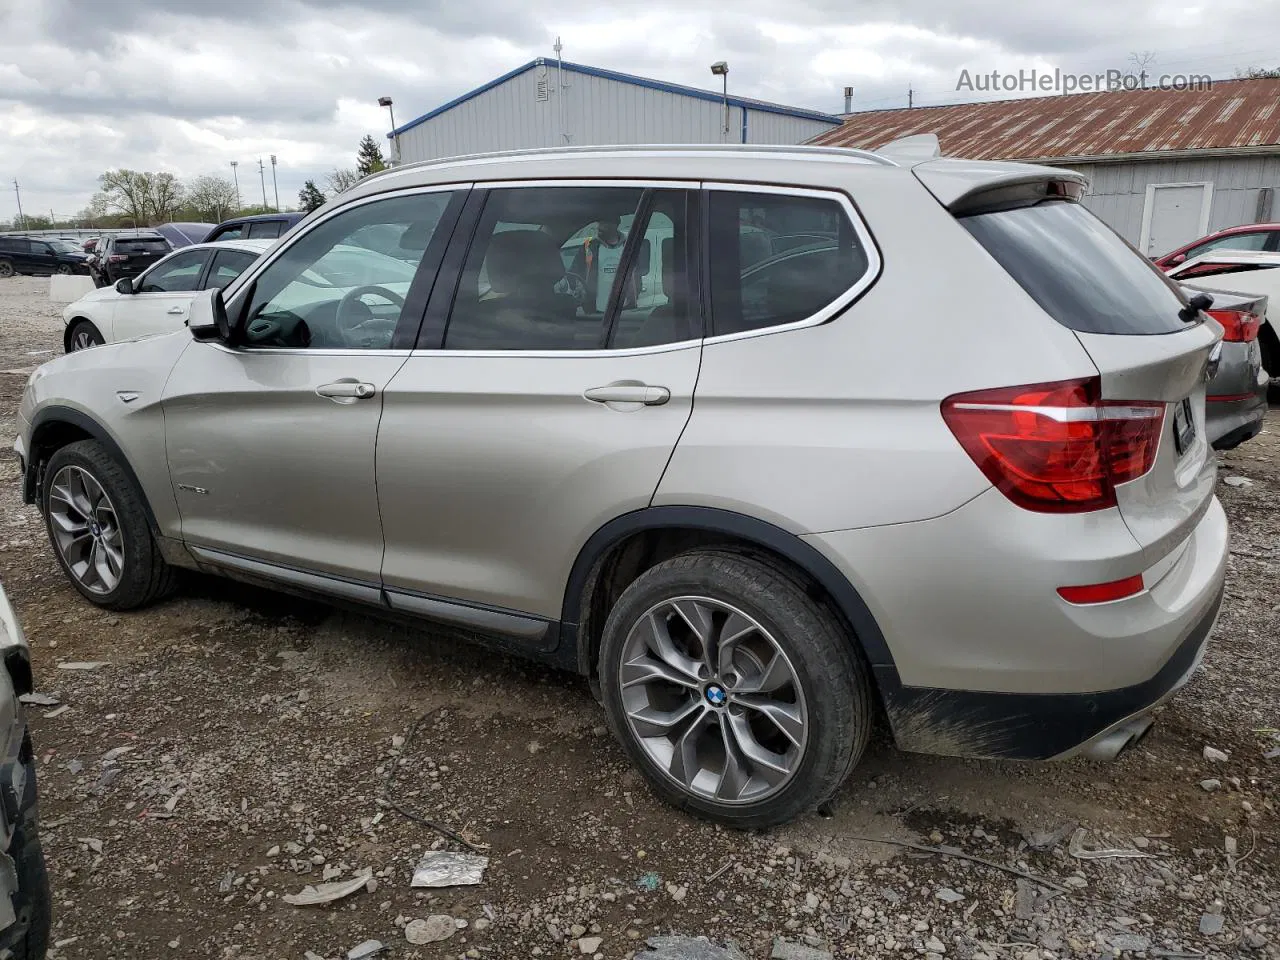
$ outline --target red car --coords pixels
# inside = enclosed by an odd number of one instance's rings
[[[1185,261],[1215,249],[1224,248],[1243,250],[1280,251],[1280,223],[1254,223],[1224,229],[1196,240],[1155,259],[1155,264],[1166,271]]]

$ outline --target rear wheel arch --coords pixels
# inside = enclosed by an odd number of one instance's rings
[[[137,491],[153,535],[159,536],[159,528],[145,491],[123,450],[105,427],[83,412],[68,407],[52,406],[41,410],[34,419],[23,485],[23,498],[25,503],[40,503],[39,493],[45,465],[58,449],[82,440],[90,439],[98,441],[116,461]]]
[[[705,507],[659,506],[636,511],[611,520],[587,540],[573,565],[566,588],[561,615],[562,628],[577,650],[564,652],[576,656],[576,668],[595,683],[596,662],[605,619],[621,592],[644,571],[671,557],[696,549],[714,548],[740,552],[766,562],[795,579],[802,580],[811,597],[829,604],[844,622],[853,643],[878,675],[886,671],[896,676],[893,658],[877,622],[858,591],[828,558],[799,537],[768,522],[731,511]]]

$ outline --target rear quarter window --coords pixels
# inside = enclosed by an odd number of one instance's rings
[[[1077,202],[1049,201],[1037,205],[961,217],[961,224],[1052,318],[1078,333],[1142,335],[1174,333],[1188,328],[1178,314],[1187,303],[1176,285],[1140,253]]]

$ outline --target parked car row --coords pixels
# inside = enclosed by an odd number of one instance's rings
[[[26,500],[40,505],[55,558],[85,600],[111,610],[145,606],[172,588],[176,567],[226,574],[413,618],[458,624],[509,650],[587,675],[619,740],[658,794],[688,810],[740,828],[785,822],[830,798],[860,758],[879,714],[903,749],[998,758],[1112,757],[1138,736],[1199,663],[1221,604],[1228,546],[1205,400],[1233,342],[1246,343],[1263,298],[1213,305],[1172,282],[1080,205],[1085,178],[1061,168],[921,157],[900,164],[860,150],[688,147],[566,150],[470,158],[370,176],[265,250],[224,287],[215,273],[230,244],[173,253],[101,299],[115,340],[121,319],[158,299],[175,332],[75,350],[38,368],[22,394],[16,443]],[[903,357],[903,305],[911,315],[909,363]]]
[[[89,257],[74,242],[56,238],[51,239],[7,235],[0,237],[0,279],[19,275],[46,276],[57,274],[83,274],[89,272]]]

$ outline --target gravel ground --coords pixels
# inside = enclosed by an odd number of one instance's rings
[[[1219,488],[1235,531],[1224,613],[1203,668],[1141,743],[1113,763],[1020,764],[900,755],[881,735],[842,793],[832,814],[766,833],[740,834],[694,821],[657,803],[604,730],[602,714],[581,680],[483,652],[456,635],[402,627],[226,582],[192,577],[175,599],[143,612],[112,616],[82,601],[59,575],[36,510],[20,503],[16,463],[6,460],[0,492],[0,575],[28,632],[40,688],[68,708],[36,708],[31,719],[40,766],[44,833],[54,886],[56,958],[336,958],[372,938],[396,957],[630,957],[660,933],[734,941],[744,957],[944,957],[1054,960],[1069,957],[1280,957],[1280,849],[1277,845],[1275,728],[1279,726],[1280,412],[1273,411],[1263,436],[1224,457],[1222,475],[1252,482]],[[46,299],[46,280],[0,280],[0,410],[6,435],[27,371],[59,349],[61,321]],[[430,891],[409,888],[413,866],[426,850],[449,847],[434,831],[386,806],[388,794],[408,812],[452,826],[486,849],[490,862],[482,885]],[[368,885],[333,906],[297,907],[281,899],[309,884],[357,876],[371,870]],[[449,940],[410,945],[403,928],[435,914],[453,918]],[[688,940],[651,955],[693,958]],[[1102,847],[1127,851],[1132,857],[1079,858]],[[88,672],[59,668],[73,661],[106,661]],[[929,854],[891,841],[943,848],[955,855]],[[738,956],[701,945],[705,957]]]

